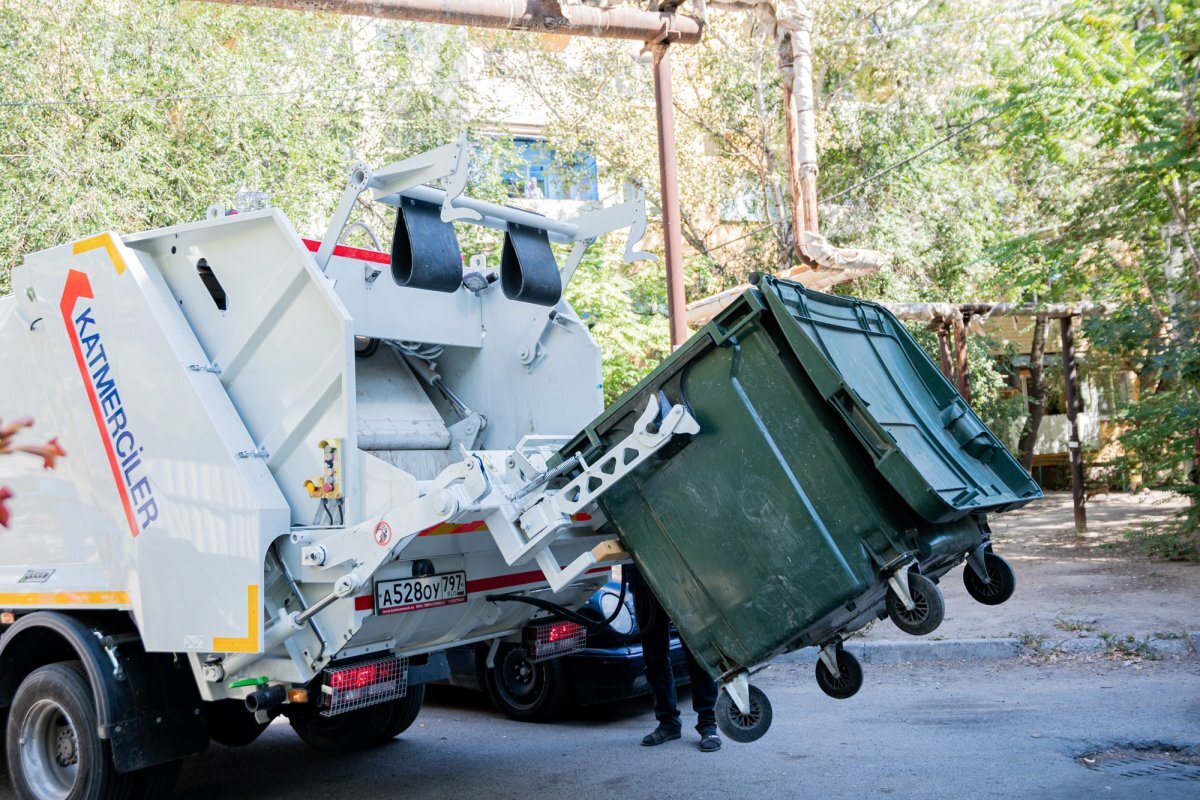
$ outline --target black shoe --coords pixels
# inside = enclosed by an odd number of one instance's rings
[[[703,752],[714,752],[720,750],[722,746],[722,742],[719,736],[714,732],[701,734],[701,740],[698,748]]]
[[[659,745],[672,740],[676,740],[681,738],[681,730],[668,728],[660,724],[654,731],[644,737],[641,741],[641,745],[645,747],[650,747]]]

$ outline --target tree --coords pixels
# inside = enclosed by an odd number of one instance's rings
[[[1165,4],[1158,0],[1130,2],[1075,2],[1047,21],[1024,43],[1020,58],[999,65],[1000,80],[990,95],[990,110],[999,120],[992,143],[1011,166],[1011,175],[1035,206],[1038,223],[994,250],[997,280],[1037,300],[1086,299],[1121,301],[1118,313],[1084,321],[1093,356],[1137,374],[1141,395],[1122,410],[1127,468],[1144,471],[1150,480],[1193,500],[1179,527],[1162,542],[1171,555],[1200,555],[1200,335],[1197,319],[1200,284],[1195,225],[1200,209],[1200,119],[1197,115],[1197,86],[1200,75],[1200,7],[1195,0]]]
[[[348,167],[365,153],[372,163],[387,162],[452,140],[460,130],[488,117],[488,110],[474,99],[479,82],[456,76],[467,42],[461,30],[260,9],[240,9],[164,0],[71,0],[53,4],[0,4],[0,182],[0,291],[6,291],[8,271],[24,254],[107,229],[133,231],[201,219],[210,203],[230,204],[239,187],[265,190],[304,233],[320,234],[343,186]]]

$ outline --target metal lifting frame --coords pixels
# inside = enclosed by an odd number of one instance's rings
[[[571,460],[582,472],[558,491],[535,496],[534,502],[524,505],[521,491],[510,494],[497,510],[487,517],[487,525],[506,562],[510,566],[536,560],[554,591],[560,591],[606,557],[601,547],[583,554],[563,568],[549,549],[550,544],[572,524],[572,516],[588,506],[662,447],[676,435],[698,433],[699,425],[683,405],[675,405],[668,410],[655,428],[660,412],[657,399],[651,397],[630,435],[589,466],[578,454]],[[544,473],[533,481],[544,480],[550,473]]]
[[[552,242],[567,244],[578,243],[561,272],[565,288],[587,248],[596,238],[623,228],[630,229],[623,258],[627,264],[642,259],[656,259],[656,255],[636,249],[647,228],[645,191],[638,189],[633,199],[617,205],[588,211],[569,221],[561,221],[533,212],[483,201],[463,196],[469,174],[469,147],[465,130],[456,141],[376,170],[363,162],[351,167],[345,189],[314,258],[319,269],[325,271],[359,197],[368,190],[376,202],[399,207],[404,197],[440,205],[442,222],[460,221],[500,230],[513,223],[545,232]],[[441,190],[424,184],[446,178],[446,188]]]
[[[507,458],[502,470],[491,463],[491,458],[459,448],[464,460],[446,468],[424,488],[420,496],[360,525],[314,539],[314,530],[293,531],[292,542],[301,546],[301,567],[339,573],[330,592],[297,612],[280,608],[265,631],[262,654],[235,654],[220,668],[213,667],[205,676],[216,682],[256,661],[300,631],[322,610],[359,590],[382,565],[393,559],[422,532],[435,525],[485,517],[487,526],[508,566],[536,561],[554,592],[563,590],[599,562],[621,559],[627,556],[615,540],[605,542],[562,566],[549,547],[574,526],[573,516],[592,503],[678,435],[696,434],[700,425],[682,404],[661,410],[658,399],[651,396],[632,433],[589,466],[578,455],[552,470],[547,468],[544,456],[561,446],[562,440],[552,437],[528,437]],[[391,547],[380,547],[374,534],[384,526],[397,535]],[[579,468],[581,473],[560,489],[547,488],[552,481]]]

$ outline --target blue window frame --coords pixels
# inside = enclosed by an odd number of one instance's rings
[[[563,154],[548,146],[544,140],[530,137],[518,137],[513,140],[520,164],[505,175],[510,197],[542,198],[560,200],[585,200],[598,201],[598,171],[595,157],[587,153]]]

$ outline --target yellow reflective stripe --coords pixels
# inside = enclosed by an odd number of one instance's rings
[[[257,584],[250,584],[247,591],[248,601],[248,635],[244,637],[213,637],[213,643],[212,652],[231,653],[257,653],[259,649],[258,633],[259,621],[259,588]]]
[[[75,242],[73,246],[73,253],[77,255],[86,252],[102,247],[105,249],[118,274],[122,274],[126,268],[125,263],[118,250],[116,241],[110,233],[103,233]]]
[[[126,591],[59,591],[54,592],[0,593],[0,607],[23,606],[78,605],[115,606],[130,606],[130,598]]]

